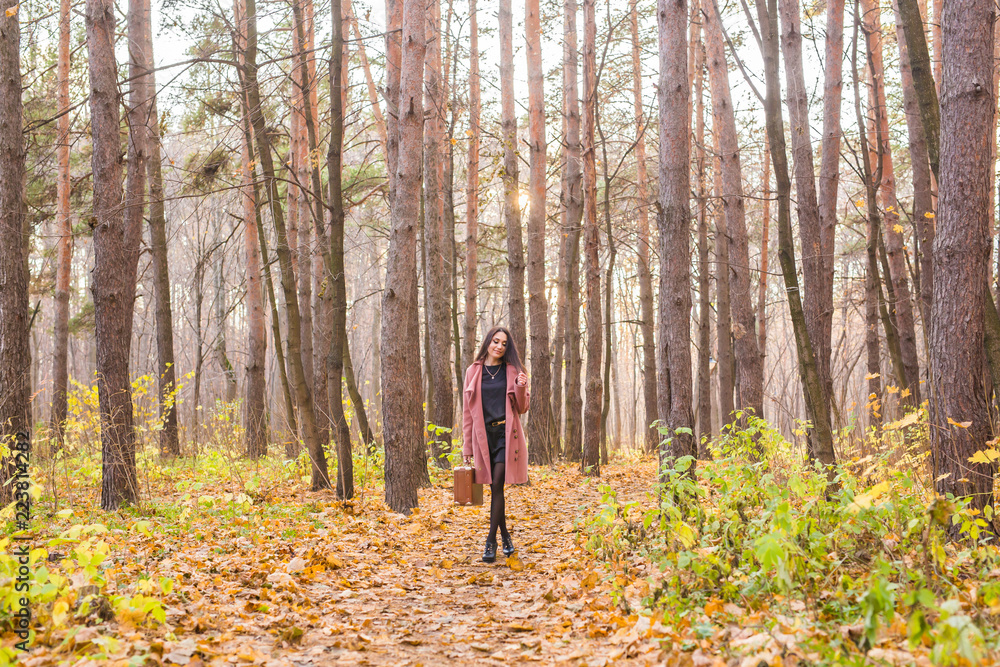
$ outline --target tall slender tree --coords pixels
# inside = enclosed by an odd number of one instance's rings
[[[325,452],[319,434],[312,397],[312,389],[307,382],[302,364],[300,314],[291,252],[282,205],[278,193],[278,181],[273,162],[271,142],[263,113],[257,71],[257,15],[256,0],[246,0],[247,20],[247,45],[244,77],[246,81],[247,98],[252,130],[276,238],[276,250],[288,324],[288,358],[291,383],[294,389],[302,430],[311,461],[313,490],[330,488]]]
[[[148,97],[148,112],[142,119],[147,131],[146,138],[150,249],[153,269],[156,331],[159,410],[163,426],[159,434],[160,456],[171,457],[180,455],[176,392],[176,373],[170,275],[169,270],[164,189],[162,171],[162,159],[152,35],[152,20],[149,0],[144,0],[141,31],[141,49],[132,57],[141,57],[142,87]]]
[[[525,0],[525,28],[527,47],[530,170],[529,175],[529,205],[527,227],[527,267],[528,307],[530,318],[530,340],[529,360],[532,379],[532,415],[527,427],[530,461],[537,464],[548,463],[551,459],[551,435],[554,429],[550,397],[551,383],[551,354],[549,338],[549,310],[545,290],[545,242],[547,157],[539,0]]]
[[[911,218],[914,222],[920,250],[918,260],[920,281],[919,288],[919,299],[925,350],[929,344],[930,320],[930,309],[932,298],[933,270],[931,250],[934,236],[932,182],[926,138],[924,134],[910,60],[908,47],[897,3],[894,2],[897,42],[899,50],[900,78],[903,96],[903,108],[907,127],[913,194]]]
[[[101,418],[102,464],[102,509],[111,510],[135,501],[138,496],[135,462],[135,437],[128,365],[130,356],[137,268],[141,235],[141,217],[131,211],[142,203],[131,197],[126,203],[131,213],[126,216],[122,206],[119,103],[114,43],[116,23],[113,3],[108,0],[87,0],[86,23],[90,80],[91,129],[93,146],[92,163],[94,191],[94,255],[93,288],[97,350],[98,389]]]
[[[57,121],[57,163],[56,224],[59,237],[58,241],[54,312],[54,342],[52,374],[53,380],[53,393],[49,423],[50,430],[62,444],[67,408],[70,284],[72,269],[73,239],[70,203],[71,185],[70,162],[70,115],[69,111],[70,63],[70,0],[60,0],[59,40],[57,68],[57,103],[60,115]]]
[[[695,129],[694,133],[697,210],[698,276],[699,304],[698,323],[697,386],[698,442],[699,457],[707,459],[709,454],[707,444],[713,433],[712,425],[711,340],[711,295],[710,244],[708,232],[708,200],[706,190],[705,112],[704,99],[704,49],[700,48],[701,41],[700,34],[702,22],[700,16],[695,16],[692,22],[691,56],[689,60],[693,66],[690,73],[693,81]]]
[[[440,0],[428,0],[426,19],[427,44],[424,69],[425,85],[424,166],[424,221],[426,248],[426,292],[429,309],[428,320],[429,368],[432,391],[428,408],[433,459],[439,468],[451,467],[447,457],[450,452],[450,430],[454,425],[453,378],[451,370],[451,285],[450,272],[446,266],[446,253],[452,242],[445,234],[444,187],[444,146],[446,98],[442,76],[442,40]],[[442,433],[435,429],[445,429]]]
[[[0,4],[0,98],[0,284],[4,285],[0,292],[0,396],[0,442],[9,455],[0,460],[0,506],[12,502],[15,486],[8,482],[19,473],[14,459],[15,449],[23,451],[30,447],[30,393],[29,380],[30,358],[28,279],[25,252],[25,201],[26,175],[20,57],[20,25],[17,0],[3,0]]]
[[[825,307],[823,295],[826,282],[826,263],[823,253],[820,213],[816,189],[813,151],[809,118],[808,98],[805,85],[799,0],[779,0],[778,5],[781,21],[781,49],[784,56],[791,143],[796,191],[796,208],[802,252],[803,284],[805,295],[803,302],[807,331],[820,382],[819,401],[806,400],[807,412],[815,430],[817,422],[830,422],[830,337],[825,328]],[[810,430],[809,444],[811,457],[817,458],[816,449],[817,434]],[[815,411],[824,412],[823,416],[816,415]],[[772,140],[772,150],[776,147]]]
[[[714,128],[719,144],[719,167],[722,179],[723,211],[730,240],[729,271],[732,302],[735,317],[733,332],[736,362],[739,375],[736,409],[751,410],[759,418],[763,413],[763,367],[755,333],[756,326],[752,303],[749,252],[739,144],[734,110],[731,97],[720,18],[715,8],[703,13],[708,65],[711,81]]]
[[[563,226],[565,238],[564,268],[566,300],[566,310],[564,315],[565,403],[565,422],[564,451],[567,460],[576,461],[581,458],[583,431],[583,403],[581,390],[582,360],[580,324],[580,243],[584,207],[582,189],[582,148],[580,140],[581,123],[578,81],[577,19],[578,7],[576,0],[564,0],[563,111],[565,122],[563,191],[561,197],[565,213]]]
[[[242,120],[243,126],[241,134],[241,184],[242,220],[246,262],[247,346],[248,351],[244,385],[244,426],[246,434],[245,451],[248,457],[259,457],[267,454],[266,376],[265,372],[267,343],[264,293],[261,282],[261,262],[257,226],[258,210],[251,147],[248,115],[244,113]],[[243,0],[234,0],[235,27],[234,38],[236,42],[234,50],[241,65],[245,46],[245,13]],[[241,106],[245,107],[241,90]]]
[[[597,84],[595,0],[583,0],[584,35],[583,48],[583,129],[582,146],[583,168],[583,233],[586,286],[587,357],[586,380],[586,399],[583,416],[583,445],[581,461],[584,472],[599,476],[600,466],[601,411],[603,400],[602,361],[603,328],[601,318],[600,279],[600,232],[596,217],[597,195],[595,121],[598,91]]]
[[[836,220],[839,185],[841,142],[841,118],[844,40],[843,33],[845,0],[829,0],[826,5],[826,30],[824,68],[823,118],[820,163],[817,187],[817,199],[819,214],[819,235],[821,266],[818,299],[820,343],[823,347],[820,353],[821,373],[826,384],[826,390],[832,411],[837,412],[836,403],[833,399],[832,374],[829,369],[830,365],[833,316],[833,292]]]
[[[417,492],[421,479],[413,452],[423,452],[421,394],[415,389],[421,386],[420,371],[414,352],[420,339],[417,306],[416,227],[419,214],[423,133],[423,70],[426,36],[423,0],[395,0],[402,4],[401,21],[402,28],[399,97],[388,102],[396,108],[396,134],[395,185],[390,212],[390,230],[387,270],[382,299],[382,316],[393,327],[384,328],[381,341],[383,428],[386,455],[385,484],[387,505],[396,512],[408,513],[418,505]],[[389,132],[391,147],[395,133]]]
[[[329,64],[331,99],[331,127],[327,160],[328,181],[331,216],[329,249],[327,264],[333,294],[331,305],[332,315],[330,345],[326,359],[327,386],[331,423],[337,445],[338,463],[336,486],[337,496],[345,499],[353,497],[353,462],[349,427],[343,410],[342,383],[347,335],[346,321],[347,307],[344,249],[345,215],[342,182],[342,159],[344,126],[343,89],[347,84],[343,77],[342,61],[344,54],[342,6],[340,0],[331,3],[331,14],[333,33],[332,54]]]
[[[869,413],[869,424],[877,429],[881,427],[883,414],[880,345],[878,330],[880,305],[884,300],[882,296],[877,256],[880,219],[880,212],[878,208],[878,189],[882,183],[881,172],[885,164],[879,157],[883,143],[876,140],[875,156],[873,160],[866,130],[859,132],[861,148],[861,173],[864,179],[866,211],[866,256],[865,287],[865,344],[867,367],[868,398],[866,406]],[[855,96],[854,104],[856,120],[860,128],[865,128],[866,122],[861,110],[860,78],[858,72],[858,34],[861,21],[860,9],[861,1],[857,0],[855,4],[854,38],[852,42],[852,78]]]
[[[465,309],[464,316],[462,363],[463,369],[472,364],[476,350],[476,331],[478,320],[477,288],[478,272],[479,163],[481,96],[480,66],[479,59],[477,4],[475,0],[470,0],[469,11],[470,36],[469,41],[469,144],[467,156],[466,179],[466,253],[464,305]]]
[[[815,442],[810,453],[823,464],[831,466],[836,462],[829,413],[820,407],[824,405],[823,386],[806,323],[797,274],[790,214],[790,183],[780,96],[778,11],[777,0],[757,0],[757,19],[765,76],[765,111],[768,140],[776,186],[778,239],[778,253],[795,339],[798,367],[809,414],[814,416]]]
[[[659,100],[659,208],[658,219],[660,256],[659,328],[660,332],[659,365],[661,375],[669,374],[669,382],[659,394],[659,414],[671,436],[660,449],[661,467],[671,459],[687,455],[696,456],[697,452],[693,431],[691,360],[690,351],[690,316],[691,302],[689,261],[675,261],[690,256],[689,236],[690,206],[690,86],[687,57],[687,1],[658,0]]]
[[[983,287],[989,273],[992,215],[989,205],[992,118],[994,113],[993,52],[995,5],[989,0],[971,0],[961,3],[944,3],[942,18],[942,56],[939,208],[933,256],[935,273],[930,344],[930,414],[935,486],[938,493],[970,498],[972,508],[981,509],[992,501],[995,466],[991,463],[970,463],[971,458],[991,437],[987,398],[983,324],[989,291]],[[971,422],[967,428],[955,427],[955,423]]]
[[[889,126],[882,52],[883,35],[879,6],[872,0],[862,0],[862,27],[865,31],[868,48],[868,65],[872,83],[873,110],[878,143],[877,154],[882,163],[880,190],[884,221],[884,235],[889,271],[886,280],[891,282],[891,287],[894,298],[889,305],[899,342],[903,374],[899,381],[907,397],[903,400],[911,405],[920,405],[919,371],[914,320],[909,285],[907,265],[898,210]]]
[[[525,267],[522,235],[518,157],[517,121],[515,114],[513,71],[513,44],[512,40],[513,26],[511,0],[500,0],[499,7],[501,121],[501,139],[504,151],[502,177],[504,192],[504,218],[506,233],[509,291],[509,307],[510,329],[519,350],[526,352],[526,322],[524,296],[525,278]]]
[[[735,361],[733,351],[733,333],[732,304],[730,290],[730,248],[731,242],[728,226],[729,221],[723,206],[717,206],[714,212],[715,226],[715,243],[716,313],[716,361],[718,372],[718,397],[720,422],[720,428],[731,423],[735,406],[734,402],[735,386]],[[722,175],[721,164],[716,164],[713,159],[713,199],[721,203],[723,199]],[[720,155],[718,121],[716,117],[713,121],[712,146],[714,155]],[[716,102],[713,89],[713,117]]]
[[[765,144],[763,153],[762,198],[762,231],[760,265],[758,288],[758,304],[757,311],[759,350],[763,361],[766,357],[767,341],[767,299],[769,271],[769,245],[771,193],[770,186],[770,158],[768,142],[765,135]]]
[[[659,442],[658,431],[649,425],[656,419],[657,403],[656,347],[654,331],[654,303],[650,262],[650,242],[648,212],[649,198],[645,137],[646,121],[643,108],[643,103],[638,11],[638,0],[630,0],[630,13],[632,60],[633,103],[636,133],[636,144],[635,151],[637,172],[636,177],[638,203],[636,208],[637,226],[637,256],[643,356],[643,395],[646,418],[645,445],[647,451],[654,452]]]

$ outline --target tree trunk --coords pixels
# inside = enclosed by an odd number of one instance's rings
[[[466,368],[472,364],[476,351],[476,333],[478,321],[477,289],[478,271],[478,246],[480,117],[481,112],[477,9],[476,0],[470,0],[469,11],[470,30],[469,55],[470,67],[468,83],[469,89],[469,128],[470,138],[467,156],[466,177],[466,239],[465,306],[463,336],[464,343],[462,357],[462,368]],[[460,391],[465,390],[460,385]]]
[[[584,405],[583,430],[582,468],[585,473],[597,476],[600,471],[600,454],[601,414],[604,389],[601,376],[603,337],[601,315],[599,254],[600,250],[599,229],[596,216],[596,194],[595,115],[598,102],[596,80],[596,21],[594,0],[584,0],[583,85],[584,94],[582,155],[583,159],[583,227],[586,286],[587,350],[586,401]]]
[[[869,67],[873,85],[875,121],[877,128],[878,153],[882,162],[881,171],[881,198],[885,223],[885,240],[889,269],[886,280],[891,281],[894,300],[888,306],[894,311],[903,368],[900,388],[910,393],[903,399],[907,404],[915,406],[920,404],[919,370],[914,320],[907,274],[906,260],[898,211],[887,112],[882,53],[882,41],[883,37],[878,5],[872,0],[863,0],[862,7],[864,14],[862,27],[866,34]]]
[[[192,420],[191,432],[196,456],[200,437],[201,395],[201,387],[204,356],[204,347],[202,323],[202,310],[204,299],[204,268],[207,258],[204,252],[203,241],[199,241],[197,258],[194,273],[194,303],[195,355]]]
[[[526,325],[524,295],[525,279],[525,270],[519,198],[517,121],[515,114],[513,74],[512,17],[511,0],[500,0],[499,10],[500,66],[501,111],[501,139],[504,151],[502,177],[504,190],[504,219],[506,231],[509,297],[509,327],[520,355],[526,355]]]
[[[645,449],[649,452],[655,451],[659,441],[659,432],[649,425],[656,419],[657,404],[656,346],[654,332],[654,313],[648,213],[649,197],[645,139],[646,122],[643,109],[642,84],[637,0],[631,0],[630,7],[632,52],[633,102],[637,141],[635,151],[637,170],[637,256],[643,354],[643,394],[646,418],[645,431]]]
[[[545,244],[547,159],[539,0],[525,0],[525,28],[527,48],[530,171],[529,176],[529,206],[527,226],[527,279],[531,345],[529,361],[532,379],[532,414],[527,426],[530,464],[550,463],[552,446],[550,439],[553,427],[550,395],[552,370],[549,331],[548,304],[545,292]]]
[[[902,24],[912,77],[921,120],[923,126],[931,169],[936,177],[939,173],[939,136],[941,120],[938,96],[931,67],[920,9],[917,0],[898,0],[899,22]],[[939,35],[941,16],[937,4],[935,10],[936,27],[935,36]],[[939,51],[935,48],[935,55],[940,63]]]
[[[736,363],[739,375],[736,409],[751,412],[758,417],[763,416],[763,375],[762,360],[756,337],[756,326],[752,303],[749,252],[737,129],[729,84],[722,30],[718,16],[713,12],[707,12],[704,20],[708,63],[711,79],[714,126],[718,137],[720,153],[719,163],[722,179],[723,207],[730,240],[729,273],[733,307],[735,314],[734,334]]]
[[[70,203],[71,185],[70,162],[70,126],[69,95],[70,57],[70,0],[61,0],[57,73],[57,108],[62,113],[57,121],[57,147],[56,220],[58,239],[56,282],[55,286],[53,358],[52,366],[53,388],[49,427],[61,447],[63,443],[64,425],[67,414],[68,358],[70,285],[72,269],[73,242]]]
[[[763,367],[767,352],[767,313],[766,309],[769,273],[769,238],[771,193],[770,186],[770,153],[766,135],[763,157],[762,196],[762,232],[757,319],[759,328],[759,348]],[[759,416],[764,417],[763,413]]]
[[[315,381],[313,361],[312,270],[312,241],[311,224],[323,225],[323,218],[315,220],[314,203],[319,194],[310,187],[311,166],[315,148],[308,140],[308,122],[315,123],[310,91],[314,88],[315,75],[310,70],[312,38],[312,23],[307,0],[296,0],[293,4],[293,81],[294,91],[291,115],[294,138],[292,167],[294,172],[288,187],[289,199],[289,219],[297,223],[297,235],[293,242],[290,238],[301,318],[302,363],[306,381],[312,391]],[[291,204],[294,200],[297,205],[297,216],[292,215]],[[322,420],[317,410],[317,422]],[[321,216],[325,213],[320,209]]]
[[[969,459],[991,438],[984,347],[984,324],[987,290],[984,286],[989,270],[992,221],[989,198],[991,128],[995,102],[993,84],[994,3],[986,0],[972,0],[962,3],[946,3],[942,15],[942,54],[940,182],[939,212],[934,249],[934,287],[929,368],[931,390],[930,413],[935,490],[942,495],[950,493],[959,498],[971,496],[971,507],[981,510],[992,501],[995,466],[991,463],[971,463]],[[952,425],[971,421],[967,428]]]
[[[396,178],[398,167],[400,111],[398,107],[400,99],[402,43],[403,0],[386,0],[385,14],[387,27],[385,35],[385,95],[387,112],[386,125],[387,135],[386,158],[390,209],[395,200]]]
[[[577,20],[577,0],[564,0],[563,110],[566,123],[564,187],[562,198],[566,213],[564,227],[566,237],[565,270],[567,300],[564,332],[565,348],[564,357],[566,364],[564,454],[569,461],[577,461],[581,459],[583,430],[582,412],[583,406],[581,390],[582,361],[580,323],[580,241],[583,215],[582,174],[582,149],[580,139],[580,117],[578,81]]]
[[[344,123],[343,92],[343,25],[341,0],[334,0],[331,6],[332,32],[332,53],[329,65],[331,100],[331,130],[327,158],[327,168],[331,218],[327,267],[331,279],[332,299],[331,304],[332,316],[330,344],[326,359],[327,389],[332,428],[337,448],[338,464],[336,482],[336,491],[339,498],[352,499],[354,492],[352,447],[349,427],[343,408],[342,381],[347,333],[346,325],[347,305],[344,249],[345,215],[342,187],[342,160]]]
[[[382,302],[382,316],[393,325],[389,330],[384,329],[381,341],[383,422],[386,459],[385,476],[386,503],[394,511],[408,514],[417,504],[417,489],[421,481],[413,453],[423,451],[419,354],[413,344],[420,340],[417,307],[416,234],[421,188],[421,152],[423,141],[423,103],[422,96],[425,38],[424,3],[420,0],[397,0],[402,6],[402,45],[397,125],[398,153],[395,176],[395,191],[390,212],[390,230],[387,270]],[[390,106],[398,100],[389,99]],[[390,147],[394,133],[390,132]]]
[[[829,413],[821,407],[825,405],[823,386],[806,323],[796,269],[790,214],[790,183],[780,100],[778,23],[777,0],[757,0],[758,23],[761,34],[766,86],[765,110],[768,138],[775,178],[778,207],[778,253],[794,332],[799,370],[809,414],[814,416],[813,426],[815,439],[810,455],[825,465],[832,466],[836,463]]]
[[[246,434],[246,455],[252,459],[267,454],[267,419],[265,370],[266,366],[266,331],[264,294],[261,283],[261,262],[256,222],[258,215],[256,190],[249,137],[249,118],[244,114],[241,142],[243,220],[247,286],[246,297],[248,340],[248,354],[244,387],[244,426]],[[237,61],[241,62],[245,47],[245,12],[242,0],[235,0],[236,50]]]
[[[30,387],[29,288],[26,267],[25,221],[26,155],[23,125],[22,88],[20,65],[20,30],[17,2],[5,0],[0,5],[0,91],[0,225],[0,315],[0,405],[0,432],[11,453],[0,462],[0,505],[5,506],[28,490],[15,485],[26,480],[30,450]],[[95,114],[95,132],[105,141],[109,134],[102,125],[108,120]],[[99,148],[103,157],[111,157],[106,145],[95,142],[95,167]],[[108,55],[113,58],[110,39],[103,57],[91,65],[101,65]],[[107,102],[110,98],[102,94],[107,88],[102,87],[96,103]],[[107,181],[105,170],[95,170],[95,179],[99,175]],[[100,209],[100,220],[106,220],[106,209]],[[126,489],[134,492],[134,485],[125,485]],[[113,24],[113,13],[106,15]],[[115,81],[112,75],[110,83],[113,90]],[[13,481],[23,473],[25,479]],[[106,476],[112,471],[105,467]],[[118,165],[116,151],[114,165]],[[104,23],[101,28],[110,28]]]
[[[225,387],[225,400],[230,403],[236,399],[237,389],[236,371],[228,357],[226,341],[226,325],[227,307],[225,286],[223,277],[224,273],[224,255],[220,252],[216,264],[216,292],[215,296],[216,312],[216,321],[217,331],[215,345],[216,358],[223,374]]]
[[[919,106],[910,63],[909,52],[897,4],[893,3],[896,16],[896,30],[899,53],[901,81],[903,97],[903,108],[907,125],[913,188],[913,198],[912,217],[919,242],[919,266],[920,282],[919,297],[925,353],[929,344],[930,319],[933,279],[932,251],[934,234],[932,190],[930,166],[926,139],[921,121]]]
[[[159,437],[160,455],[167,457],[180,456],[176,395],[176,371],[168,254],[160,133],[157,104],[157,92],[155,79],[150,4],[149,0],[144,0],[145,8],[142,30],[143,45],[138,55],[142,55],[142,67],[146,72],[144,88],[149,99],[149,113],[143,119],[148,131],[147,162],[146,166],[148,182],[150,246],[153,270],[158,368],[158,392],[162,425]]]
[[[832,321],[832,304],[826,304],[823,295],[827,281],[827,264],[832,268],[832,257],[828,263],[824,257],[820,212],[817,197],[807,94],[805,84],[802,55],[802,39],[799,0],[779,0],[781,19],[781,44],[784,57],[792,152],[795,174],[797,214],[802,255],[804,298],[804,309],[807,331],[820,382],[821,393],[818,402],[807,401],[808,415],[815,429],[819,421],[830,422],[830,361],[831,351],[830,330],[825,324]],[[819,458],[815,449],[818,434],[809,433],[810,457]],[[822,417],[815,415],[813,410],[824,412]]]
[[[861,148],[861,169],[865,187],[865,198],[867,214],[866,238],[865,309],[867,368],[868,394],[866,407],[870,412],[870,424],[877,429],[881,428],[883,415],[882,388],[880,369],[880,346],[878,334],[879,310],[885,312],[884,301],[881,290],[877,257],[880,217],[877,201],[877,191],[883,181],[882,174],[885,163],[880,159],[883,143],[877,140],[875,154],[871,152],[867,136],[868,128],[859,132]],[[866,122],[861,110],[861,94],[858,71],[858,31],[860,27],[859,2],[855,3],[855,19],[854,38],[852,42],[852,77],[854,88],[856,122],[859,128],[866,128]],[[888,338],[893,335],[892,326],[882,321]]]
[[[838,423],[842,421],[834,396],[832,373],[830,363],[834,306],[833,299],[836,245],[835,241],[840,167],[841,137],[841,113],[843,78],[843,33],[845,0],[830,0],[827,4],[825,51],[824,95],[822,137],[818,185],[818,204],[820,227],[820,249],[823,262],[819,295],[820,303],[820,328],[825,349],[821,361],[826,390],[830,406]]]
[[[698,436],[698,458],[709,459],[708,442],[712,437],[711,337],[711,290],[706,182],[704,83],[703,49],[697,48],[702,20],[699,16],[692,26],[694,50],[692,76],[694,83],[695,127],[695,167],[697,179],[698,214],[697,222],[699,275],[698,280],[699,297],[698,350],[697,368],[698,376],[697,391],[699,431]]]
[[[447,457],[451,450],[451,435],[454,424],[454,410],[451,362],[451,277],[445,259],[451,241],[445,234],[443,183],[444,178],[443,147],[446,100],[442,81],[441,26],[440,0],[429,0],[426,22],[427,43],[424,74],[426,91],[425,103],[424,147],[424,215],[426,250],[426,289],[428,305],[429,371],[433,391],[428,408],[432,455],[435,463],[441,469],[451,468]]]
[[[344,336],[343,355],[343,371],[345,384],[352,403],[355,407],[355,416],[357,420],[357,426],[362,440],[369,450],[373,448],[375,440],[374,434],[371,428],[364,405],[364,401],[357,384],[350,349],[348,336]]]
[[[727,225],[728,221],[722,205],[716,207],[714,214],[716,231],[715,238],[715,250],[716,302],[717,308],[716,331],[717,350],[716,359],[718,369],[720,432],[732,422],[734,409],[735,377],[735,363],[733,353],[732,334],[733,325],[730,292],[729,251],[731,243]],[[722,183],[721,164],[713,167],[714,199],[719,203],[722,199]],[[713,148],[716,155],[720,155],[718,121],[713,123]],[[713,96],[713,117],[715,101]]]
[[[372,75],[362,35],[358,23],[355,18],[350,0],[345,0],[343,7],[345,18],[353,27],[358,47],[358,53],[364,73],[370,102],[382,150],[384,157],[387,153],[387,131],[386,122],[379,103],[378,94]],[[398,39],[387,34],[386,40],[393,38]]]
[[[444,33],[445,44],[444,93],[450,115],[447,119],[447,130],[445,138],[444,172],[442,188],[444,211],[444,261],[448,287],[447,292],[450,306],[448,311],[452,341],[454,348],[449,365],[452,369],[459,399],[454,404],[453,423],[461,421],[463,397],[462,386],[465,370],[462,366],[461,337],[459,318],[458,283],[458,268],[457,264],[458,250],[454,194],[455,186],[454,169],[455,165],[456,127],[461,108],[456,84],[458,61],[457,43],[451,38],[452,22],[454,15],[453,0],[448,0],[448,10]],[[451,438],[447,446],[451,448]]]
[[[122,202],[119,99],[114,44],[116,23],[113,3],[106,0],[87,0],[86,18],[90,85],[91,124],[93,145],[92,164],[94,190],[94,253],[93,286],[98,385],[101,420],[102,462],[102,509],[113,510],[138,499],[135,459],[135,439],[129,368],[137,268],[141,236],[142,207],[144,170],[139,157],[144,149],[143,134],[134,122],[129,144],[130,162],[128,196],[124,210]],[[138,18],[131,16],[134,5],[130,9],[129,26]],[[135,108],[137,99],[133,97],[129,105]]]
[[[287,368],[280,329],[280,319],[270,266],[270,262],[260,207],[255,205],[254,212],[257,242],[261,265],[264,275],[267,299],[264,305],[270,308],[272,337],[274,345],[276,362],[279,372],[279,377],[288,428],[293,438],[298,431],[295,410],[287,375]],[[242,84],[244,91],[241,95],[243,140],[248,147],[250,157],[254,156],[249,106],[245,94],[246,86],[245,80]],[[256,169],[252,166],[248,173],[253,185],[254,202],[262,201],[260,191],[255,175]],[[199,337],[199,370],[201,361],[201,346]],[[200,315],[195,319],[200,331]],[[286,451],[290,456],[291,449],[286,446]],[[200,376],[196,372],[196,384]],[[200,310],[200,296],[197,302]],[[245,49],[241,53],[245,59]],[[263,348],[266,353],[266,340]],[[251,165],[257,163],[251,159]],[[245,0],[240,0],[242,6]]]
[[[600,452],[602,465],[608,463],[607,431],[612,391],[611,371],[613,362],[613,341],[614,337],[613,322],[613,281],[617,252],[612,231],[611,200],[611,179],[607,149],[607,140],[601,124],[600,106],[597,100],[598,96],[595,91],[594,117],[601,142],[603,193],[603,206],[607,252],[607,260],[605,272],[604,307],[605,324],[603,377],[602,382],[605,389],[601,411]],[[609,27],[602,56],[602,67],[606,59],[608,45],[612,38],[613,27]],[[595,90],[599,87],[599,77],[595,82]]]
[[[698,454],[693,434],[692,387],[690,347],[690,316],[691,302],[689,256],[690,184],[690,87],[687,58],[687,1],[658,0],[659,88],[659,196],[660,294],[659,298],[660,360],[660,377],[669,377],[669,382],[659,396],[659,413],[671,435],[660,450],[660,467],[672,465],[670,461],[679,457]],[[693,466],[687,470],[693,475]]]
[[[290,248],[285,225],[284,214],[278,194],[278,186],[271,153],[271,146],[262,109],[257,75],[256,54],[257,49],[256,0],[247,0],[247,43],[245,72],[250,119],[277,240],[276,252],[278,259],[288,323],[288,352],[291,384],[294,388],[306,446],[309,452],[312,470],[311,489],[316,490],[330,488],[325,453],[319,436],[310,387],[306,380],[302,362],[300,316]]]

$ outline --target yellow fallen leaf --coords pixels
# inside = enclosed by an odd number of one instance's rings
[[[915,411],[909,413],[902,418],[883,427],[886,430],[892,430],[906,427],[917,423],[922,415],[922,411]]]
[[[896,386],[894,385],[890,385],[886,387],[886,391],[889,393],[897,393],[900,389]]]
[[[947,422],[951,425],[961,428],[968,428],[972,425],[972,421],[956,422],[952,418],[948,417]]]
[[[514,572],[520,572],[524,570],[524,565],[518,555],[516,551],[510,556],[506,558],[506,562],[507,566]]]
[[[710,616],[722,610],[723,608],[723,601],[717,598],[713,598],[705,605],[704,610],[705,615]]]
[[[506,626],[507,631],[518,632],[532,632],[535,628],[529,624],[521,622],[516,622]]]
[[[1000,459],[1000,450],[993,448],[977,451],[973,456],[968,458],[968,461],[972,463],[982,463],[986,464],[991,463]]]
[[[880,377],[880,373],[867,373],[864,379],[866,380],[870,380],[875,379]]]
[[[581,583],[581,587],[586,589],[593,588],[598,582],[599,578],[596,572],[591,572]]]
[[[5,11],[7,17],[12,17],[18,13],[19,5],[14,5],[6,10],[6,13]]]
[[[924,217],[928,219],[933,219],[936,215],[932,212],[928,212],[930,211],[924,213]]]
[[[893,231],[897,233],[901,233],[905,230],[904,229],[900,224],[897,223],[893,225]]]

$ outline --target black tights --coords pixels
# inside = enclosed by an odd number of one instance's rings
[[[487,542],[496,543],[496,534],[499,526],[503,540],[511,539],[506,525],[505,514],[504,486],[505,480],[505,463],[501,462],[492,463],[491,503],[490,512],[490,530]]]

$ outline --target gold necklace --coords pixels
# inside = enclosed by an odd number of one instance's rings
[[[484,369],[491,379],[496,379],[502,367],[502,362],[495,373],[491,373],[488,369],[484,361]]]

